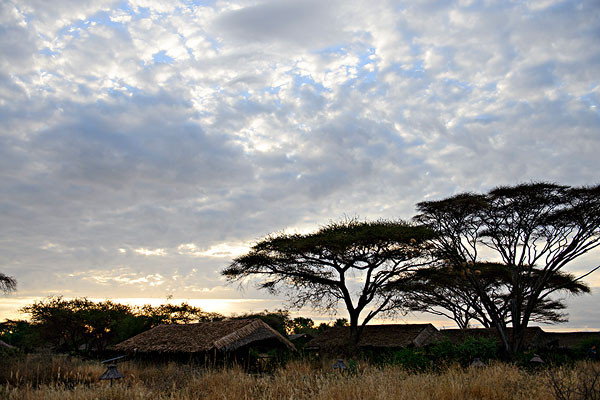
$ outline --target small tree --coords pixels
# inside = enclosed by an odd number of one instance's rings
[[[434,234],[427,228],[399,221],[360,222],[354,219],[342,222],[332,223],[311,234],[281,234],[269,236],[254,245],[249,253],[235,259],[222,273],[232,282],[254,277],[261,278],[259,287],[278,294],[282,288],[287,291],[291,305],[297,309],[309,303],[315,308],[334,313],[341,301],[348,311],[352,341],[356,345],[363,327],[374,317],[381,313],[392,312],[399,306],[394,300],[396,294],[386,289],[389,285],[417,267],[427,264],[427,242]],[[363,311],[367,315],[360,321]]]
[[[525,330],[541,303],[547,300],[549,295],[557,290],[549,284],[559,271],[575,259],[600,245],[600,186],[575,188],[548,183],[531,183],[497,188],[484,195],[464,193],[443,200],[422,202],[416,205],[421,214],[414,219],[434,229],[439,235],[434,243],[442,263],[461,268],[494,326],[498,329],[506,351],[512,356],[522,349]],[[482,248],[501,261],[510,277],[511,286],[506,302],[499,306],[488,293],[484,282],[476,273],[475,265],[480,262]],[[512,327],[512,334],[508,338],[506,329],[508,322]]]
[[[423,312],[446,317],[452,320],[462,329],[468,328],[472,322],[477,322],[486,328],[492,328],[493,324],[475,289],[466,278],[464,269],[445,265],[439,265],[420,269],[407,279],[399,282],[394,288],[402,293],[404,307],[410,311]],[[510,294],[512,290],[512,283],[509,269],[504,264],[490,263],[478,263],[472,267],[486,293],[499,310],[502,310],[506,323],[510,323]],[[540,300],[533,312],[530,320],[545,323],[562,323],[567,321],[566,315],[562,312],[566,307],[563,301],[547,299]],[[589,286],[579,280],[573,275],[558,271],[547,283],[547,290],[554,290],[558,293],[564,294],[577,295],[590,292]],[[537,268],[532,275],[535,280],[541,272]]]

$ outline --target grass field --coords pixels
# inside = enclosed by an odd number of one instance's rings
[[[557,399],[552,383],[563,389],[564,399],[595,398],[573,392],[591,384],[594,377],[598,378],[599,364],[579,363],[574,366],[534,371],[523,370],[512,365],[497,363],[478,369],[452,366],[439,372],[413,373],[397,366],[377,367],[359,363],[354,374],[343,375],[332,370],[329,362],[318,366],[302,361],[295,361],[269,375],[250,375],[237,368],[209,370],[171,363],[160,366],[127,362],[119,364],[119,370],[127,377],[110,385],[108,381],[97,381],[106,368],[99,363],[58,356],[43,357],[30,355],[8,363],[5,359],[0,374],[0,398],[5,399],[232,399],[438,399]],[[598,395],[598,386],[589,393]]]

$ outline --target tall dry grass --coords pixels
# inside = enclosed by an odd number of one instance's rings
[[[512,399],[553,399],[555,395],[547,370],[527,371],[511,365],[496,363],[481,369],[464,369],[459,366],[452,366],[440,372],[412,373],[400,367],[390,366],[380,368],[365,364],[359,364],[354,374],[344,375],[333,371],[329,363],[319,367],[300,361],[291,362],[271,375],[258,376],[248,374],[238,368],[212,370],[171,363],[159,366],[148,364],[129,362],[119,364],[119,370],[127,377],[111,385],[105,381],[100,382],[96,379],[104,372],[104,367],[97,362],[89,362],[61,357],[42,358],[34,356],[28,356],[3,366],[0,372],[0,398],[7,399],[163,399],[320,399],[334,400],[341,399]],[[561,368],[554,377],[564,377],[567,383],[580,376],[585,364],[569,368]]]

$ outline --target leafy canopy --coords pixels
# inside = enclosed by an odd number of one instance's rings
[[[404,307],[412,311],[425,312],[446,317],[456,322],[459,328],[468,328],[473,322],[477,322],[486,328],[493,327],[491,319],[487,313],[475,289],[466,277],[467,268],[456,267],[445,265],[436,265],[418,270],[396,285],[393,289],[403,292]],[[468,266],[477,275],[482,288],[486,291],[488,296],[502,312],[506,323],[510,323],[510,306],[512,287],[512,277],[508,268],[503,264],[488,262],[482,262]],[[562,323],[567,321],[566,315],[563,311],[566,307],[563,300],[551,300],[546,298],[540,301],[532,313],[531,320],[544,323]],[[591,292],[589,286],[577,279],[574,275],[559,271],[546,282],[547,288],[561,294],[578,295]],[[530,279],[536,279],[541,272],[539,268],[535,268]]]
[[[448,265],[465,267],[466,278],[476,293],[493,325],[497,327],[508,352],[514,354],[521,349],[525,330],[539,308],[556,289],[548,283],[569,263],[600,245],[600,185],[594,186],[572,187],[543,182],[498,187],[485,194],[463,193],[443,200],[422,202],[417,205],[420,214],[414,220],[435,230],[438,236],[434,242],[438,258]],[[491,254],[491,262],[500,260],[510,277],[510,286],[506,295],[507,300],[499,304],[487,291],[485,283],[468,265],[490,260],[482,259],[481,254]],[[505,336],[507,322],[514,327],[511,339]]]
[[[428,242],[434,235],[431,230],[423,226],[400,221],[360,221],[352,219],[331,223],[310,234],[278,234],[269,236],[255,244],[247,254],[237,258],[221,273],[231,281],[243,281],[249,278],[258,278],[258,286],[273,293],[286,292],[292,306],[299,308],[308,303],[321,310],[335,312],[338,303],[343,303],[349,314],[350,326],[356,341],[358,337],[358,322],[361,312],[367,311],[362,327],[378,313],[394,312],[398,305],[394,300],[395,294],[387,289],[389,285],[413,269],[428,263]]]
[[[2,273],[0,273],[0,291],[7,293],[15,291],[17,283],[15,279]]]

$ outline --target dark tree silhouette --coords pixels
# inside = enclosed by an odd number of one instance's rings
[[[493,324],[475,289],[466,278],[464,269],[445,265],[438,265],[418,270],[404,280],[396,283],[394,290],[400,291],[403,305],[409,311],[424,312],[446,317],[454,321],[460,329],[468,328],[472,322],[477,322],[486,328],[492,328]],[[510,270],[504,264],[490,263],[479,263],[472,266],[481,286],[499,310],[503,311],[503,317],[507,324],[511,322],[509,315],[512,287]],[[539,301],[531,316],[532,321],[547,323],[560,323],[567,322],[566,314],[561,312],[567,308],[562,300],[543,299]],[[547,283],[547,290],[553,290],[557,293],[575,295],[590,293],[590,287],[579,280],[573,275],[558,271]],[[536,280],[541,271],[536,268],[532,275]]]
[[[561,269],[577,258],[600,245],[600,186],[586,187],[576,187],[562,186],[550,183],[530,183],[496,188],[486,194],[463,193],[443,200],[422,202],[417,205],[420,214],[414,220],[435,229],[439,236],[435,241],[439,259],[445,264],[461,268],[467,280],[477,295],[491,322],[498,330],[508,354],[513,355],[522,349],[524,333],[535,312],[551,293],[557,291],[549,283]],[[489,294],[484,281],[476,273],[474,265],[480,262],[482,248],[501,261],[510,275],[511,289],[506,301],[499,306]],[[513,327],[509,338],[506,329],[508,323]]]
[[[0,291],[5,292],[3,293],[8,293],[16,290],[16,287],[17,283],[15,279],[2,273],[0,273]]]
[[[171,304],[165,304],[157,306],[146,305],[141,307],[134,307],[109,301],[95,302],[85,298],[65,299],[61,297],[49,297],[24,307],[21,311],[30,315],[31,327],[38,332],[40,338],[60,349],[76,352],[83,351],[104,351],[108,345],[117,343],[160,324],[171,324],[218,320],[225,317],[215,313],[205,313],[199,308],[183,303],[179,305]]]
[[[299,308],[309,303],[315,308],[334,313],[339,302],[343,303],[348,311],[352,341],[356,345],[363,327],[379,313],[394,312],[396,305],[394,292],[387,290],[388,285],[403,277],[408,272],[427,263],[428,242],[434,235],[428,228],[399,221],[362,222],[355,220],[330,224],[311,234],[280,234],[269,236],[253,246],[248,254],[235,259],[222,273],[231,281],[238,281],[256,277],[260,279],[259,287],[276,294],[282,289],[286,291],[292,306]],[[360,322],[362,312],[367,314]]]

